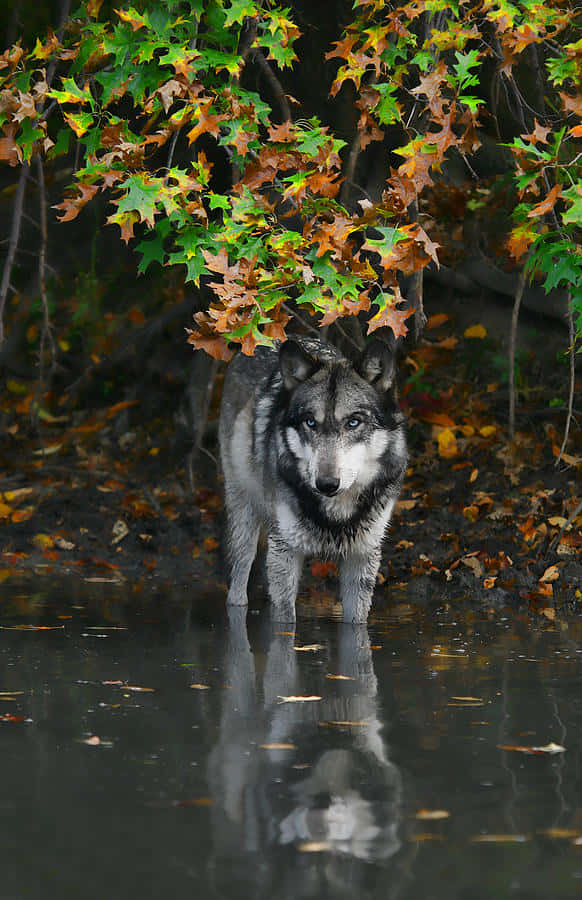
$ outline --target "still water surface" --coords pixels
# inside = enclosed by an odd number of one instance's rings
[[[265,609],[226,618],[221,591],[208,586],[136,592],[126,585],[9,580],[0,585],[0,711],[2,900],[152,897],[268,898],[568,898],[582,895],[582,626],[575,617],[556,619],[473,609],[469,602],[444,603],[437,597],[425,609],[396,601],[373,616],[367,628],[349,626],[302,605],[296,628],[270,621]],[[564,751],[527,753],[515,748],[546,748],[553,743]]]

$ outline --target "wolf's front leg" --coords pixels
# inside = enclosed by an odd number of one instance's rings
[[[270,535],[268,541],[266,564],[270,599],[273,605],[273,616],[280,621],[294,622],[296,617],[295,610],[295,604],[303,560],[303,555],[293,549],[277,535]]]
[[[366,556],[353,554],[345,558],[340,565],[340,595],[343,607],[343,620],[357,623],[366,623],[368,616],[381,558],[381,547],[370,549]]]
[[[251,568],[256,555],[260,526],[258,519],[252,507],[241,492],[227,488],[225,493],[227,521],[227,555],[230,567],[230,581],[227,599],[227,604],[233,606],[244,606],[248,605],[247,588]]]

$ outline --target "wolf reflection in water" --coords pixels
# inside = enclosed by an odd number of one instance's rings
[[[266,625],[265,646],[251,650],[246,629],[244,609],[232,607],[225,646],[224,669],[228,690],[223,691],[219,738],[209,758],[209,785],[216,804],[212,807],[215,856],[211,862],[214,880],[226,877],[231,885],[239,872],[242,887],[251,880],[255,896],[295,896],[293,885],[298,876],[294,855],[281,854],[283,849],[317,842],[325,847],[326,866],[320,866],[321,854],[301,854],[301,878],[317,878],[322,896],[354,896],[354,879],[365,878],[366,861],[391,858],[400,848],[399,832],[401,813],[402,779],[398,768],[390,761],[376,699],[377,687],[367,626],[338,625],[338,646],[329,650],[328,668],[343,675],[344,679],[326,679],[323,668],[314,679],[313,667],[305,663],[305,654],[297,653],[294,632],[270,621]],[[281,703],[281,697],[312,695],[315,688],[323,698],[317,702]],[[354,868],[355,859],[364,864]]]

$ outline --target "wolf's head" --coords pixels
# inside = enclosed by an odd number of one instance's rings
[[[397,403],[394,387],[395,366],[393,353],[383,341],[375,340],[368,345],[355,365],[347,361],[336,351],[317,341],[288,339],[280,348],[280,367],[286,398],[282,424],[285,447],[292,456],[300,481],[318,495],[329,498],[345,496],[354,499],[378,480],[384,480],[387,472],[400,474],[406,459],[406,442],[402,416]]]

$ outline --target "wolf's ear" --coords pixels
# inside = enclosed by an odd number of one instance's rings
[[[298,384],[305,381],[320,367],[320,363],[305,349],[296,341],[292,338],[288,338],[281,346],[279,353],[280,368],[283,378],[285,388],[289,391],[293,390]]]
[[[395,366],[393,353],[389,346],[384,342],[378,339],[373,339],[366,347],[359,361],[356,365],[356,371],[379,392],[386,392],[392,388],[394,380]]]

